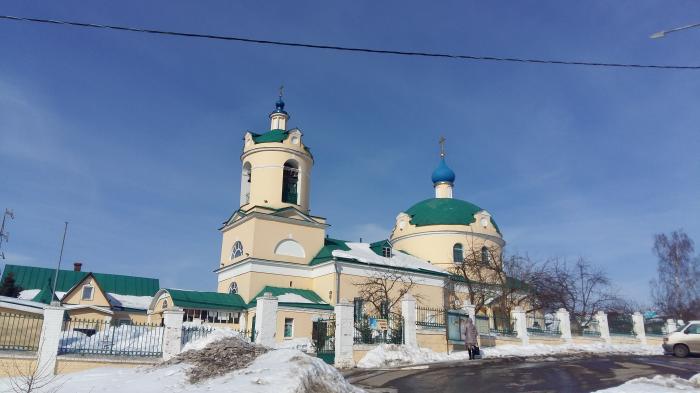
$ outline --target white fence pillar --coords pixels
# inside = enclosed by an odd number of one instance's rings
[[[273,347],[275,343],[277,320],[278,299],[272,296],[271,292],[266,292],[264,296],[256,299],[256,307],[255,324],[254,328],[255,332],[255,342],[264,346]]]
[[[56,373],[56,366],[57,356],[64,316],[64,309],[59,306],[47,306],[44,310],[44,315],[37,356],[37,369],[36,367],[37,380],[43,380]]]
[[[163,320],[164,328],[162,350],[162,356],[165,361],[177,355],[181,352],[182,331],[184,310],[179,309],[165,309],[163,312]]]
[[[639,312],[635,312],[632,316],[633,330],[636,336],[642,344],[646,345],[647,343],[645,329],[644,319],[643,315]]]
[[[527,345],[529,343],[529,339],[527,331],[527,327],[526,314],[523,308],[518,306],[511,311],[511,317],[514,322],[514,326],[517,336],[521,341],[523,345]]]
[[[675,323],[674,319],[667,319],[666,326],[666,334],[669,334],[675,331],[677,328],[676,321]]]
[[[403,319],[403,324],[404,344],[410,346],[417,346],[416,325],[417,314],[415,298],[409,294],[405,294],[401,302],[401,312]]]
[[[335,358],[334,365],[338,368],[351,368],[355,366],[353,355],[354,331],[354,305],[346,299],[341,299],[341,301],[335,305]],[[415,306],[414,311],[415,314]]]
[[[556,313],[556,318],[559,323],[559,329],[561,333],[561,337],[564,341],[568,342],[572,342],[571,328],[570,319],[570,315],[568,311],[564,308],[560,308]]]
[[[246,311],[242,311],[240,312],[239,321],[239,330],[242,331],[247,331],[247,313]],[[247,334],[248,337],[251,335]]]
[[[607,314],[602,311],[598,311],[594,316],[596,321],[597,321],[601,339],[605,340],[606,343],[611,343],[611,337],[610,335]]]

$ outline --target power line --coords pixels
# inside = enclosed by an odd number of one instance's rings
[[[162,35],[241,42],[255,44],[284,46],[291,47],[367,53],[374,54],[397,55],[436,58],[442,58],[467,60],[523,63],[538,64],[571,65],[601,67],[687,70],[700,70],[700,66],[621,63],[616,63],[585,61],[574,61],[530,58],[502,57],[452,54],[444,53],[377,49],[306,43],[266,40],[242,37],[169,31],[110,25],[87,23],[62,20],[45,19],[0,15],[0,19],[7,20],[63,25],[87,28],[105,29]]]

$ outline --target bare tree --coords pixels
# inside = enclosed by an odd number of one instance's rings
[[[409,293],[416,285],[414,277],[408,273],[396,270],[383,269],[374,271],[370,276],[360,281],[352,283],[359,288],[359,297],[363,299],[363,302],[369,305],[377,315],[387,316],[390,313],[398,314],[399,303],[405,294]],[[420,301],[423,297],[414,294],[415,298]]]
[[[38,361],[28,362],[23,359],[13,358],[9,365],[7,365],[3,372],[7,378],[11,393],[30,393],[34,392],[49,393],[55,393],[61,390],[63,384],[65,383],[60,376],[55,374],[53,370],[46,363],[42,364]]]
[[[700,301],[700,287],[697,283],[700,278],[700,258],[694,257],[694,243],[683,230],[675,230],[668,236],[664,234],[655,234],[653,250],[658,257],[657,278],[651,280],[652,298],[656,306],[667,315],[686,320],[700,317],[700,309],[696,306]]]

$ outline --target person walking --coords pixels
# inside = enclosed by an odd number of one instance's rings
[[[472,318],[467,317],[464,330],[464,338],[466,350],[468,351],[470,361],[473,360],[478,347],[478,340],[477,342],[478,333],[476,327],[471,319]]]

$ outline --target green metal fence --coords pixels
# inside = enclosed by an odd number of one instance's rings
[[[633,321],[631,315],[623,314],[614,314],[610,313],[612,314],[608,314],[608,321],[609,331],[611,335],[630,336],[636,336],[633,328]]]
[[[148,357],[162,357],[162,348],[164,327],[154,324],[122,324],[101,320],[84,320],[77,319],[64,321],[58,352],[60,354],[100,355],[113,356]]]
[[[440,328],[444,329],[446,326],[446,314],[444,309],[433,308],[423,307],[416,307],[416,325],[431,328]]]
[[[244,330],[238,330],[223,328],[217,328],[212,326],[206,325],[201,325],[199,326],[183,326],[182,329],[181,340],[181,344],[184,345],[190,342],[198,340],[207,336],[212,333],[217,329],[227,330],[231,330],[233,332],[238,333],[238,337],[248,342],[251,338],[251,332]]]
[[[548,317],[532,314],[526,314],[526,323],[528,335],[560,336],[561,332],[559,326],[559,322],[556,318],[552,317],[546,318]]]
[[[493,324],[490,330],[492,334],[507,336],[516,336],[517,334],[514,327],[514,321],[510,317],[506,316],[494,316],[492,318]]]
[[[403,319],[401,315],[391,314],[385,318],[369,315],[364,315],[359,320],[355,321],[354,332],[354,344],[380,344],[384,343],[399,344],[404,344],[403,323]]]
[[[580,322],[573,318],[570,320],[571,334],[575,336],[594,337],[600,337],[601,335],[599,327],[597,321],[595,320]]]
[[[0,313],[0,350],[29,351],[37,351],[43,323],[43,316],[39,315],[27,315],[7,313]]]

